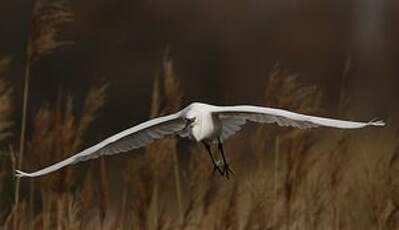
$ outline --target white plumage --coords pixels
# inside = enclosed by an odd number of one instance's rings
[[[166,135],[177,134],[182,137],[191,137],[198,142],[209,144],[216,140],[220,141],[226,139],[240,130],[242,125],[249,121],[265,123],[276,123],[281,126],[290,126],[303,129],[321,126],[345,129],[351,129],[362,128],[368,126],[383,126],[386,124],[382,121],[358,122],[340,120],[306,115],[292,112],[285,110],[265,107],[244,105],[240,106],[217,106],[201,103],[193,103],[176,113],[150,120],[116,134],[95,145],[76,154],[62,161],[32,173],[26,173],[16,169],[16,176],[21,177],[35,177],[44,175],[55,171],[68,165],[75,164],[79,162],[97,158],[103,155],[110,155],[123,152],[142,147]]]

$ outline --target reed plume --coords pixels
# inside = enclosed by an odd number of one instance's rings
[[[68,34],[66,29],[74,19],[74,16],[70,4],[67,0],[59,0],[55,1],[47,0],[36,0],[33,5],[32,16],[31,40],[30,49],[31,51],[29,59],[33,63],[39,60],[42,56],[50,55],[62,46],[75,44],[72,38],[68,38]]]

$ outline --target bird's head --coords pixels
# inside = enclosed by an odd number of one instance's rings
[[[186,116],[185,119],[187,123],[187,126],[191,126],[196,120],[196,117],[194,116]]]
[[[197,119],[197,115],[195,111],[191,109],[187,111],[184,117],[184,118],[186,121],[186,127],[190,127],[195,123]]]

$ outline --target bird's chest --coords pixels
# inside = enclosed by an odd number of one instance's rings
[[[222,124],[218,118],[209,114],[210,115],[203,115],[197,118],[197,119],[196,123],[192,126],[191,131],[192,136],[198,141],[209,140],[213,140],[220,136],[222,128]]]

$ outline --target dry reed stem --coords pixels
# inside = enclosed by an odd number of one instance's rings
[[[62,45],[71,44],[71,42],[57,39],[57,38],[61,32],[64,25],[72,20],[72,15],[69,8],[63,3],[59,2],[51,2],[44,0],[33,1],[31,30],[28,36],[27,43],[25,74],[23,99],[22,108],[21,129],[19,147],[18,168],[21,168],[25,147],[25,143],[28,103],[30,80],[31,70],[31,66],[34,62],[38,61],[41,56],[49,54]],[[16,210],[18,210],[20,183],[20,178],[16,178],[15,197],[14,201]],[[31,186],[31,194],[33,191],[33,183]],[[18,225],[14,221],[14,229]],[[32,193],[30,196],[33,197]]]
[[[110,202],[108,201],[109,195],[109,191],[108,187],[109,185],[107,177],[107,173],[105,160],[106,159],[102,158],[100,160],[100,194],[99,192],[100,198],[100,218],[102,225],[103,226],[106,216],[108,208],[108,204]]]
[[[168,137],[162,140],[158,140],[157,142],[146,147],[145,154],[145,162],[139,171],[140,176],[139,179],[138,191],[139,198],[134,205],[134,217],[138,222],[138,228],[144,228],[155,229],[159,228],[164,224],[172,224],[163,218],[165,212],[162,206],[163,195],[160,193],[160,189],[166,186],[172,164],[174,168],[173,172],[175,176],[176,190],[178,207],[180,215],[179,222],[182,222],[182,197],[179,184],[180,182],[177,155],[171,157],[171,154],[177,154],[176,147],[176,140]],[[172,59],[166,53],[162,60],[160,73],[161,77],[155,79],[152,93],[152,97],[150,111],[150,117],[154,117],[175,112],[180,109],[182,97],[178,82],[175,78],[173,71],[173,66]],[[129,178],[130,181],[134,178]],[[131,165],[129,170],[131,171]]]
[[[10,57],[0,58],[0,143],[4,142],[9,139],[12,135],[11,127],[13,126],[13,122],[11,121],[11,117],[13,110],[12,101],[12,97],[13,89],[4,79],[6,72],[10,65],[12,60]],[[14,226],[17,226],[16,220],[17,218],[17,209],[14,207],[12,211],[14,220]],[[14,170],[16,166],[15,163],[15,159],[13,153],[15,153],[10,151],[11,156],[12,170]],[[19,183],[17,180],[16,185],[19,189]],[[0,173],[5,173],[0,169]],[[9,149],[12,150],[11,146]]]
[[[182,103],[182,91],[180,88],[179,82],[176,80],[175,75],[173,68],[173,60],[169,57],[168,50],[167,50],[163,60],[164,80],[164,84],[165,98],[168,102],[166,105],[165,112],[175,112],[181,107]],[[176,141],[174,140],[173,146],[171,150],[173,157],[174,174],[176,190],[176,196],[178,205],[179,219],[179,225],[182,226],[184,221],[183,204],[182,198],[181,183],[179,163],[178,155],[176,147]]]

